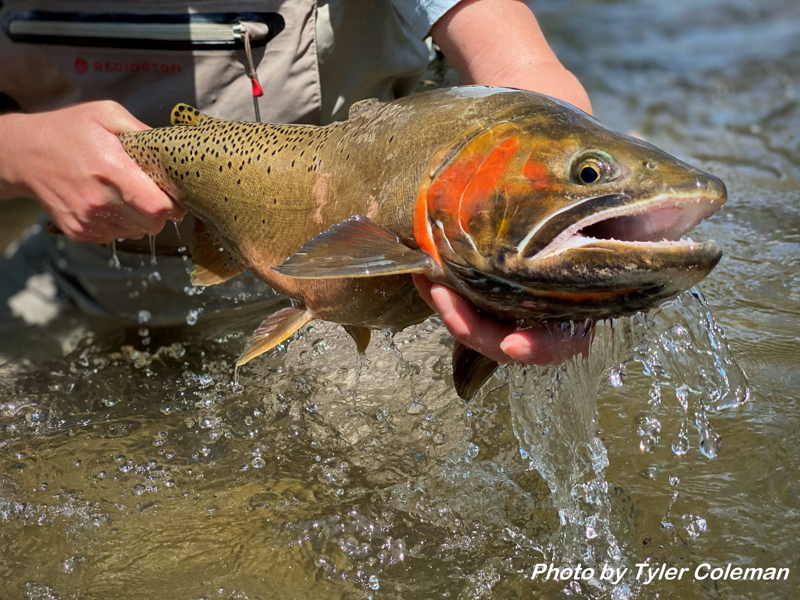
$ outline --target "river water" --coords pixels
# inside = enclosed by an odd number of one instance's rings
[[[598,118],[616,129],[633,132],[726,180],[730,199],[722,211],[700,226],[698,237],[718,239],[726,255],[699,290],[652,314],[600,326],[591,356],[552,370],[510,367],[466,407],[452,391],[449,353],[453,343],[435,318],[392,339],[376,334],[366,362],[359,363],[350,340],[338,327],[316,323],[276,351],[242,368],[239,387],[232,382],[232,364],[248,334],[273,307],[249,306],[224,315],[202,315],[180,329],[121,329],[68,312],[46,327],[3,323],[0,412],[0,598],[275,598],[521,599],[526,598],[788,599],[800,580],[800,451],[793,439],[800,427],[800,279],[800,5],[794,0],[540,1],[535,8],[557,52],[588,88]],[[537,564],[629,568],[619,582],[532,580]],[[694,570],[702,565],[791,569],[787,581],[697,580]],[[690,569],[679,581],[636,579],[637,563]]]

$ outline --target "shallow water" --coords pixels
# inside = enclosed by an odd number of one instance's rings
[[[792,439],[800,427],[800,281],[797,274],[800,251],[800,6],[795,0],[568,2],[540,2],[537,11],[560,56],[588,87],[597,116],[615,129],[637,131],[652,142],[720,176],[728,184],[730,199],[724,210],[700,227],[699,237],[720,240],[726,257],[700,288],[750,382],[750,400],[744,404],[714,400],[719,366],[688,352],[691,362],[648,375],[648,358],[629,337],[632,361],[604,347],[593,354],[596,364],[556,374],[516,370],[467,407],[453,393],[448,354],[453,343],[435,319],[388,340],[376,334],[366,364],[359,364],[350,339],[337,327],[315,324],[289,343],[241,370],[241,388],[232,384],[232,362],[267,307],[246,307],[225,315],[193,315],[197,325],[171,330],[116,327],[69,313],[50,326],[6,327],[0,345],[0,596],[11,598],[559,598],[792,598],[800,570],[800,451]],[[525,385],[555,390],[543,377],[554,377],[563,393],[581,390],[589,401],[580,419],[593,454],[583,455],[584,480],[605,486],[596,509],[582,500],[582,518],[598,514],[592,533],[581,523],[585,544],[568,543],[551,483],[532,467],[524,410]],[[624,582],[629,588],[530,579],[535,564],[552,560],[574,567],[576,548],[610,549],[612,538],[626,567],[637,563],[791,568],[789,581],[724,581]],[[703,310],[669,307],[651,317],[649,340],[688,323]],[[600,333],[596,345],[615,339],[613,332]],[[671,348],[657,364],[681,355]]]

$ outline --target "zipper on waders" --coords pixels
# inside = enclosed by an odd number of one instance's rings
[[[192,13],[147,15],[110,13],[102,14],[43,11],[11,11],[4,16],[0,25],[12,41],[20,43],[117,48],[150,49],[218,49],[232,48],[243,49],[245,45],[243,33],[247,29],[252,47],[264,46],[285,28],[284,18],[279,13]]]

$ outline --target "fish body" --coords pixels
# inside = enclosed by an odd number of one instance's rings
[[[344,324],[362,350],[373,328],[401,329],[424,320],[432,311],[416,293],[409,273],[421,273],[454,289],[482,309],[504,319],[573,320],[614,317],[647,309],[695,284],[712,269],[722,255],[715,242],[680,241],[680,237],[725,202],[723,182],[639,140],[609,131],[588,115],[562,102],[532,92],[482,87],[465,87],[433,91],[387,103],[370,100],[355,105],[348,120],[323,127],[229,122],[208,117],[183,104],[173,109],[173,127],[120,135],[125,150],[162,189],[196,217],[193,279],[199,285],[217,284],[247,269],[299,304],[267,319],[251,338],[239,365],[277,344],[310,320],[321,319]],[[477,374],[455,375],[462,394],[494,367],[484,363]],[[461,363],[482,362],[458,348]]]

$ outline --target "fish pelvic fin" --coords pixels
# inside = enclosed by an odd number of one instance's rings
[[[272,269],[282,275],[295,278],[323,279],[328,278],[353,278],[418,273],[432,273],[435,267],[431,257],[420,250],[410,248],[396,235],[373,222],[365,216],[357,215],[339,223],[313,238],[282,264]]]
[[[192,285],[199,286],[208,286],[222,283],[245,271],[248,267],[243,258],[236,252],[229,249],[227,244],[225,244],[198,219],[195,219],[194,230],[194,239],[193,262],[195,266],[190,275]]]
[[[174,126],[196,126],[212,118],[196,110],[195,108],[183,103],[178,103],[173,109],[170,116],[171,124]]]
[[[306,324],[315,318],[313,314],[303,307],[288,307],[275,313],[265,320],[261,324],[251,336],[236,363],[237,368],[245,364],[254,358],[273,348],[290,337]]]
[[[370,342],[371,336],[371,330],[365,327],[349,325],[343,325],[346,332],[352,337],[356,344],[358,353],[363,354],[365,353]]]
[[[471,400],[488,380],[499,366],[497,362],[464,345],[457,341],[453,351],[453,376],[456,391],[461,398],[467,401]]]

